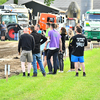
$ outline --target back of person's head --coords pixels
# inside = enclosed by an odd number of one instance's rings
[[[56,22],[55,27],[56,30],[58,28],[58,24]]]
[[[50,25],[52,29],[55,29],[55,23],[51,23]]]
[[[50,22],[46,23],[46,25],[50,27],[50,23],[48,23]]]
[[[26,26],[23,30],[24,33],[29,33],[29,30]]]
[[[40,29],[40,25],[38,24],[36,24],[39,29]]]
[[[60,31],[62,35],[63,34],[66,34],[67,36],[67,32],[65,28],[63,26]]]
[[[69,34],[70,38],[74,36],[74,33],[72,29],[69,29],[68,32],[68,36]]]
[[[34,31],[35,29],[34,25],[33,25],[30,27],[31,31]]]
[[[82,28],[80,26],[76,26],[76,32],[78,33],[82,33]]]

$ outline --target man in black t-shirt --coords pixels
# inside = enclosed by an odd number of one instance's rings
[[[76,26],[76,33],[78,34],[73,37],[72,38],[72,43],[69,45],[73,46],[73,49],[71,57],[71,61],[74,62],[75,62],[75,67],[76,75],[74,76],[78,76],[78,62],[80,62],[82,66],[83,72],[83,76],[86,76],[85,70],[84,59],[84,47],[87,46],[87,41],[86,37],[81,34],[82,32],[82,30],[80,26]]]

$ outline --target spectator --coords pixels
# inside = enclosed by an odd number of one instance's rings
[[[55,27],[55,25],[53,22],[50,26],[51,29],[48,33],[49,38],[50,40],[49,49],[47,55],[47,61],[49,72],[48,74],[56,74],[57,70],[57,63],[56,62],[59,49],[59,44],[60,46],[60,51],[62,51],[62,43],[60,34],[55,30],[54,31]],[[52,72],[52,66],[50,60],[51,56],[53,56],[53,60],[54,72]]]
[[[5,41],[6,32],[7,28],[5,22],[3,21],[1,25],[1,41]]]
[[[42,31],[40,29],[40,25],[38,24],[35,25],[35,31],[36,29],[37,33],[41,33],[42,35]]]
[[[32,54],[32,50],[34,50],[35,42],[34,41],[34,37],[28,34],[28,28],[24,28],[24,34],[20,36],[18,47],[18,51],[20,56],[20,48],[22,48],[21,57],[20,58],[21,64],[23,75],[24,76],[26,76],[25,71],[25,64],[27,58],[28,66],[28,76],[30,76],[31,64],[32,60],[33,62]]]
[[[47,54],[49,46],[49,41],[50,40],[46,41],[44,49],[45,54],[44,59],[44,63],[43,61],[44,69],[46,67],[47,63]],[[46,38],[48,38],[48,33],[50,30],[50,23],[46,23],[46,30],[47,28],[46,32],[46,36],[45,34]]]
[[[44,43],[45,41],[46,43],[47,38],[42,35],[43,34],[38,33],[34,30],[34,26],[31,26],[32,33],[30,34],[34,37],[35,41],[35,48],[32,53],[33,55],[33,62],[32,63],[34,71],[33,73],[33,77],[36,77],[37,75],[37,68],[36,59],[37,61],[38,62],[43,75],[43,76],[47,76],[46,75],[43,64],[42,63],[40,52],[40,45]]]
[[[65,37],[67,34],[66,30],[63,26],[60,31],[61,35],[62,45],[63,54],[65,51]]]
[[[85,70],[84,59],[84,47],[87,46],[87,41],[86,37],[81,34],[82,33],[82,29],[78,26],[75,27],[76,29],[75,28],[77,35],[73,36],[72,39],[72,43],[70,43],[70,46],[74,47],[73,48],[72,54],[71,57],[71,61],[75,63],[75,67],[76,75],[74,76],[78,76],[78,62],[80,62],[82,66],[83,72],[83,76],[86,76]]]
[[[19,30],[18,25],[15,25],[14,30],[15,31],[14,36],[14,40],[18,41],[18,32]]]
[[[71,62],[71,56],[73,49],[73,48],[70,44],[72,42],[72,38],[74,35],[73,31],[72,30],[71,28],[68,32],[69,32],[68,35],[69,33],[69,47],[68,45],[69,54],[70,66],[70,70],[67,72],[75,71],[74,62]]]

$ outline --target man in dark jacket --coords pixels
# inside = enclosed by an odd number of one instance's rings
[[[14,32],[15,30],[14,36],[14,40],[16,40],[17,42],[18,38],[18,32],[19,30],[18,25],[15,25]]]
[[[32,50],[34,50],[35,43],[34,38],[34,37],[28,34],[28,28],[24,28],[24,34],[20,36],[18,47],[18,51],[20,56],[20,48],[22,48],[21,56],[20,59],[23,73],[23,76],[27,76],[25,74],[25,64],[27,58],[28,66],[28,76],[30,76],[31,64],[31,63],[33,60],[32,54]]]
[[[47,76],[46,75],[43,64],[42,63],[40,52],[40,45],[44,43],[45,41],[46,43],[47,38],[42,35],[43,34],[38,33],[34,30],[34,26],[31,26],[32,33],[30,34],[34,37],[35,41],[35,48],[32,53],[33,55],[33,62],[32,63],[34,71],[33,73],[33,77],[36,77],[37,75],[37,68],[36,59],[37,61],[38,62],[43,75],[43,76]]]

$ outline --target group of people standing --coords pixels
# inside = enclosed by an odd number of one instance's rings
[[[30,28],[32,32],[31,34],[28,34],[28,28],[24,28],[24,34],[20,36],[18,47],[18,51],[20,55],[20,48],[22,48],[21,56],[20,58],[23,74],[23,76],[26,76],[25,71],[25,63],[27,58],[28,66],[28,76],[30,76],[31,64],[32,62],[33,68],[33,77],[36,77],[37,75],[37,66],[36,61],[37,61],[40,67],[41,71],[44,77],[46,74],[44,67],[45,68],[47,64],[49,72],[47,74],[55,74],[57,73],[57,69],[59,69],[59,62],[60,64],[58,57],[59,57],[58,54],[60,52],[62,52],[63,55],[65,51],[65,36],[67,33],[65,28],[63,26],[60,30],[60,33],[58,30],[58,25],[54,23],[46,23],[46,29],[47,27],[46,33],[42,32],[40,29],[40,25],[38,24],[34,25],[36,26],[31,26]],[[84,46],[87,46],[87,41],[85,37],[81,34],[82,32],[82,30],[80,26],[76,26],[75,30],[77,35],[73,36],[75,35],[71,33],[69,33],[70,38],[69,43],[69,56],[71,64],[71,69],[73,70],[75,69],[76,71],[76,76],[78,76],[78,63],[80,62],[82,66],[83,70],[83,76],[86,76],[85,70],[84,59]],[[44,54],[44,62],[42,63],[40,50],[40,46],[45,43],[44,48],[43,50],[45,51]],[[63,68],[61,69],[60,67],[60,72],[63,72]],[[54,67],[54,71],[53,69]],[[75,67],[74,66],[75,64]]]

